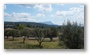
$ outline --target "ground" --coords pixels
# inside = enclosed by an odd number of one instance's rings
[[[27,38],[24,44],[23,41],[23,40],[20,36],[19,38],[15,38],[15,40],[12,40],[12,38],[4,39],[4,48],[7,49],[40,49],[40,47],[38,45],[38,41],[34,39],[31,39]],[[58,43],[58,42],[57,38],[54,38],[54,39],[51,43],[49,38],[44,38],[46,39],[42,42],[42,46],[41,49],[64,49],[64,46],[63,45],[59,46]]]

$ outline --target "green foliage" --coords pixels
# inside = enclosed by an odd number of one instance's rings
[[[18,37],[19,35],[19,34],[18,30],[17,30],[14,29],[10,31],[11,35],[13,38],[14,41],[14,37]]]
[[[63,33],[59,38],[59,40],[62,40],[65,44],[67,48],[74,49],[84,48],[84,29],[82,29],[82,27],[77,25],[77,23],[75,23],[71,24],[68,20],[67,25],[64,26],[63,29],[64,27]]]
[[[4,30],[4,36],[7,36],[7,39],[10,35],[10,30]]]
[[[53,37],[57,37],[58,36],[58,32],[56,28],[49,28],[51,29],[47,29],[47,37],[51,38],[50,39],[51,42],[53,39]]]
[[[40,48],[41,47],[41,43],[42,43],[46,35],[46,31],[44,29],[40,29],[38,28],[34,30],[35,32],[35,37],[39,43]]]
[[[21,24],[19,24],[18,29],[21,30],[25,29],[25,26]]]
[[[31,27],[28,23],[27,26],[28,27],[30,28]]]

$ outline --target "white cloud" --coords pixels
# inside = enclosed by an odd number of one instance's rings
[[[56,16],[66,16],[73,15],[73,12],[71,11],[56,11]]]
[[[71,9],[64,11],[66,10],[62,11],[56,11],[56,14],[54,15],[59,16],[72,16],[82,12],[84,12],[84,8],[82,7],[74,7],[70,8]]]
[[[69,9],[71,10],[69,11],[75,12],[79,12],[84,8],[78,7],[73,7]]]
[[[58,11],[60,10],[56,11],[56,13],[51,15],[51,17],[55,17],[60,18],[64,21],[65,20],[70,20],[71,22],[76,21],[79,23],[84,23],[84,5],[82,5],[78,7],[72,7],[68,9],[70,10],[66,10]]]
[[[22,7],[33,8],[38,9],[38,10],[43,12],[52,11],[52,5],[50,4],[18,4]]]
[[[35,4],[18,4],[22,7],[24,7],[31,8],[35,6]]]
[[[30,18],[31,16],[31,14],[29,13],[19,13],[13,12],[12,16],[18,18]]]
[[[4,5],[4,9],[6,9],[6,5]]]
[[[19,13],[13,12],[12,14],[4,13],[4,17],[8,19],[8,20],[17,21],[27,21],[25,22],[29,21],[32,22],[36,21],[33,16],[29,13]]]
[[[38,9],[38,10],[43,12],[52,11],[52,5],[50,4],[37,4],[34,8]]]
[[[37,17],[45,17],[45,15],[44,14],[40,14],[40,13],[35,16]]]
[[[21,13],[14,12],[10,14],[5,12],[4,15],[5,20],[7,20],[11,21],[9,20],[14,21],[23,21],[28,22],[26,21],[35,22],[39,22],[35,20],[37,19],[34,18],[37,18],[40,17],[38,18],[45,17],[45,14],[43,14],[39,13],[34,16],[29,13],[23,13],[25,12]]]
[[[11,15],[7,13],[4,13],[4,16],[11,17]]]

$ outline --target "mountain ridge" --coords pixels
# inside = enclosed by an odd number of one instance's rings
[[[30,22],[33,23],[40,23],[50,25],[58,25],[56,24],[55,24],[50,21],[45,21],[43,22]],[[6,22],[25,22],[28,23],[26,21],[3,21]]]
[[[43,21],[45,22],[40,22],[42,23],[50,25],[55,25],[50,21]]]
[[[42,23],[36,22],[16,22],[4,21],[4,24],[6,28],[8,24],[9,25],[13,25],[13,24],[17,26],[17,25],[22,24],[26,26],[27,25],[35,26],[42,27],[58,27],[58,25],[50,25]]]

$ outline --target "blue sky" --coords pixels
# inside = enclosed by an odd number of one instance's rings
[[[69,20],[72,22],[77,22],[83,24],[84,24],[84,5],[82,4],[4,4],[4,21],[8,21],[19,22],[19,21],[22,22],[20,21],[29,22],[41,22],[50,21],[55,24],[62,25],[65,21],[66,23],[68,19]]]

